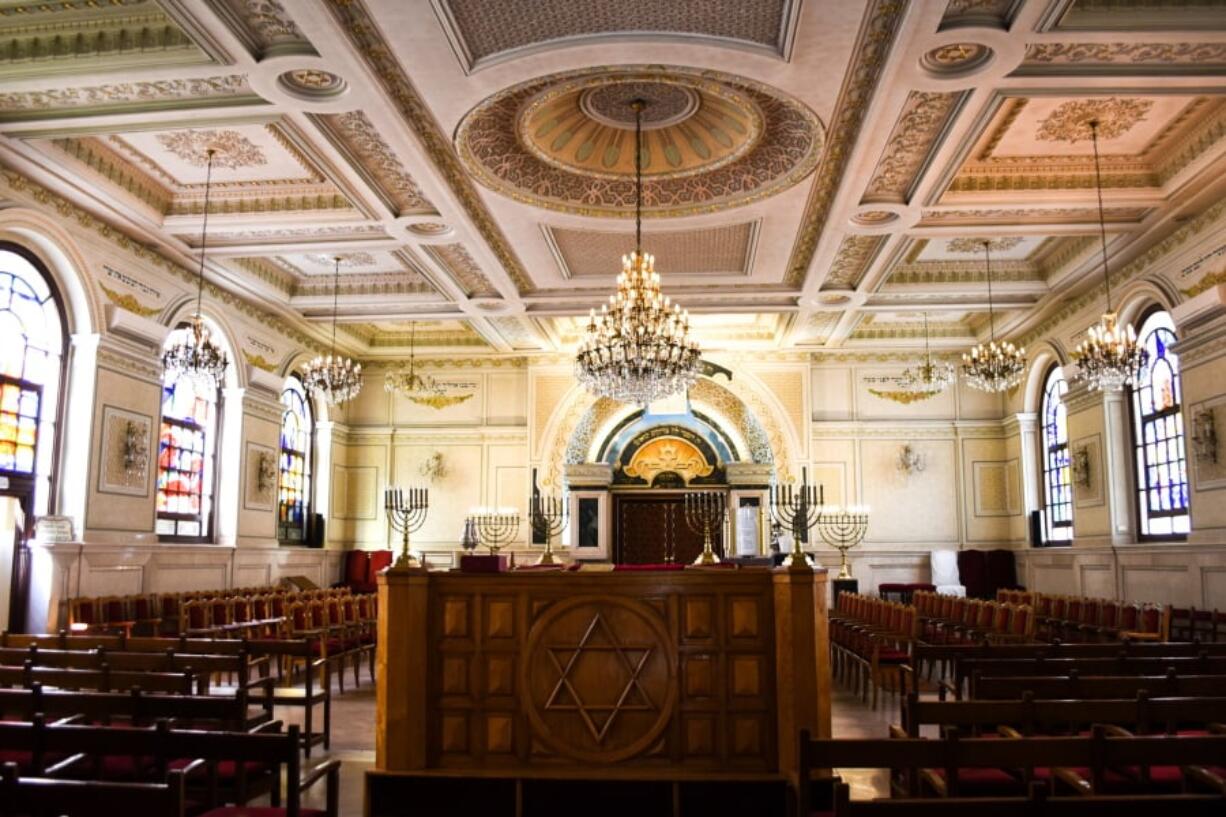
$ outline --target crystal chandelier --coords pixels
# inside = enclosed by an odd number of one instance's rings
[[[228,362],[226,353],[211,339],[209,329],[204,323],[202,313],[202,302],[208,219],[211,187],[211,171],[215,150],[210,149],[207,153],[206,179],[198,280],[197,304],[195,312],[190,322],[191,333],[164,351],[162,361],[165,372],[178,376],[184,376],[210,386],[220,385]]]
[[[410,401],[436,409],[440,409],[461,403],[474,396],[474,392],[459,394],[449,393],[447,386],[438,382],[432,376],[419,374],[415,369],[415,322],[410,322],[410,343],[408,367],[395,372],[389,371],[385,376],[385,390],[390,393],[398,392]]]
[[[336,353],[336,334],[338,305],[340,256],[335,258],[334,281],[334,300],[332,320],[332,336],[330,352],[327,356],[317,356],[307,364],[303,372],[303,381],[307,388],[318,397],[322,397],[330,405],[339,405],[357,396],[362,387],[361,363],[355,363],[348,357],[343,358]]]
[[[999,393],[1014,387],[1020,382],[1026,366],[1025,350],[1007,341],[997,342],[995,336],[990,259],[990,244],[986,239],[983,243],[985,254],[985,266],[988,290],[990,335],[989,345],[977,344],[967,353],[963,354],[962,373],[970,386],[989,393]]]
[[[898,381],[898,389],[917,395],[917,399],[925,399],[941,392],[957,380],[954,366],[946,361],[934,361],[931,352],[928,319],[928,314],[924,313],[925,358],[922,364],[904,369]]]
[[[1101,245],[1107,307],[1098,324],[1088,329],[1086,338],[1074,350],[1073,357],[1080,370],[1079,379],[1084,380],[1090,390],[1115,391],[1138,380],[1148,361],[1148,352],[1138,344],[1135,331],[1130,324],[1122,327],[1117,323],[1117,315],[1112,309],[1112,303],[1106,243],[1099,154],[1097,141],[1098,121],[1092,119],[1089,123],[1093,147]]]
[[[642,111],[646,103],[636,99],[632,104],[635,114],[635,183],[636,187],[635,222],[636,250],[622,258],[623,268],[617,279],[617,290],[598,315],[591,309],[584,339],[576,355],[575,376],[591,394],[641,406],[690,388],[697,379],[700,354],[697,344],[690,338],[688,313],[661,293],[659,276],[654,270],[654,257],[642,251]]]

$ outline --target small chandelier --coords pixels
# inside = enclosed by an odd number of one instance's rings
[[[390,393],[400,393],[407,399],[418,404],[440,409],[459,404],[471,398],[475,393],[449,394],[447,387],[428,375],[422,375],[415,370],[415,322],[410,322],[410,343],[408,367],[395,372],[389,371],[385,376],[384,389]]]
[[[330,405],[339,405],[357,396],[361,390],[363,382],[360,363],[355,363],[348,357],[343,358],[336,353],[336,336],[338,305],[340,256],[335,258],[334,282],[334,301],[332,319],[332,336],[330,352],[327,356],[317,356],[307,364],[303,372],[303,380],[306,387],[318,397],[322,397]]]
[[[1117,322],[1117,315],[1112,309],[1112,303],[1106,242],[1099,155],[1097,139],[1099,121],[1092,119],[1089,123],[1093,146],[1101,244],[1107,307],[1098,324],[1089,328],[1085,339],[1074,350],[1073,357],[1080,370],[1078,378],[1085,381],[1089,390],[1116,391],[1137,381],[1148,362],[1148,354],[1144,347],[1138,344],[1135,331],[1130,324],[1121,327]]]
[[[916,395],[917,399],[924,399],[937,395],[956,381],[956,372],[954,366],[946,361],[934,361],[931,352],[928,319],[928,315],[924,312],[924,325],[925,353],[924,362],[916,366],[905,369],[897,381],[899,389]]]
[[[986,239],[983,243],[985,254],[985,266],[988,291],[990,335],[989,345],[977,344],[967,353],[962,354],[962,372],[968,384],[974,388],[991,393],[1000,393],[1014,387],[1021,381],[1026,365],[1025,349],[1016,347],[1009,341],[997,342],[995,336],[990,259],[990,244]]]
[[[617,289],[598,316],[593,308],[590,312],[585,337],[576,355],[575,376],[592,395],[644,406],[656,400],[690,389],[698,377],[699,346],[689,337],[689,314],[660,293],[660,276],[654,270],[654,257],[642,251],[642,111],[646,104],[643,100],[634,100],[631,104],[635,112],[635,231],[636,249],[622,258],[622,270],[617,279]]]
[[[204,284],[204,271],[211,186],[211,171],[215,150],[211,149],[207,151],[206,182],[202,227],[196,310],[190,322],[190,334],[164,351],[162,361],[164,369],[168,374],[185,377],[210,386],[220,385],[228,363],[227,356],[223,349],[211,339],[209,329],[204,323],[202,313],[202,300]]]

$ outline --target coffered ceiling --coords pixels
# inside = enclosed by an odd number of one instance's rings
[[[695,333],[707,349],[914,348],[927,322],[935,346],[962,347],[988,332],[984,241],[992,263],[998,332],[1027,332],[1063,302],[1102,281],[1089,120],[1098,119],[1111,266],[1131,261],[1226,193],[1226,7],[1216,0],[709,0],[692,3],[578,0],[0,0],[0,165],[27,176],[175,260],[189,263],[201,242],[206,151],[216,150],[206,266],[211,280],[288,318],[311,336],[327,337],[335,257],[340,257],[341,345],[359,358],[401,357],[411,337],[422,349],[498,354],[568,351],[580,340],[587,311],[608,297],[623,254],[633,248],[633,116],[628,100],[645,98],[644,238],[668,294],[693,312]]]

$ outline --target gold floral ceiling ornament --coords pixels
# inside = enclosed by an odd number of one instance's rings
[[[1131,324],[1120,326],[1112,306],[1103,206],[1098,143],[1099,121],[1092,120],[1088,122],[1093,148],[1103,270],[1106,296],[1106,309],[1098,324],[1089,328],[1086,338],[1074,350],[1073,357],[1079,368],[1079,378],[1087,383],[1090,390],[1118,391],[1126,385],[1131,385],[1139,379],[1148,361],[1148,352],[1137,340],[1135,331]]]
[[[456,392],[449,387],[453,384],[441,383],[429,375],[423,375],[415,369],[415,322],[410,322],[409,355],[407,366],[395,371],[389,371],[385,376],[385,391],[400,394],[412,402],[438,410],[465,402],[473,397],[475,392],[470,390],[462,393]]]
[[[968,254],[977,253],[983,250],[985,239],[963,237],[951,239],[946,242],[945,248],[949,253]],[[1015,248],[1022,243],[1023,238],[1019,236],[1004,236],[986,240],[990,249],[995,252],[1004,252]]]
[[[236,130],[202,130],[188,129],[157,134],[157,140],[164,148],[186,163],[196,167],[203,167],[210,161],[213,166],[234,169],[267,165],[268,161],[262,149]]]
[[[481,184],[516,200],[551,209],[584,215],[627,216],[636,203],[635,154],[629,133],[635,126],[628,102],[643,99],[642,208],[661,217],[720,211],[774,195],[800,181],[815,169],[824,141],[824,130],[816,115],[805,105],[775,89],[736,75],[674,66],[588,67],[534,79],[496,93],[469,112],[457,128],[456,147],[462,161]]]
[[[1111,97],[1103,99],[1073,100],[1060,105],[1040,123],[1036,135],[1038,140],[1066,142],[1072,144],[1087,138],[1090,134],[1090,122],[1097,122],[1097,138],[1112,139],[1123,135],[1144,119],[1154,102],[1147,99]]]

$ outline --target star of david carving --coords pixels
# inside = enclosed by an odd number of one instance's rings
[[[598,611],[593,616],[579,641],[574,644],[546,645],[546,651],[560,676],[543,708],[548,711],[577,711],[597,744],[602,744],[619,713],[631,711],[659,711],[640,682],[640,676],[655,648],[649,644],[630,644],[621,642]],[[571,675],[583,656],[594,653],[610,653],[616,656],[615,665],[624,670],[624,684],[613,704],[594,704],[585,702],[571,680]],[[621,679],[609,678],[610,685]]]

